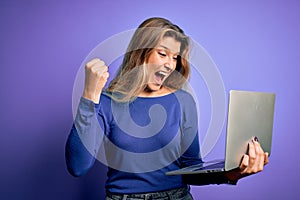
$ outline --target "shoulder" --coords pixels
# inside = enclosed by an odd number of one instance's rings
[[[111,98],[111,93],[109,92],[103,91],[101,94],[101,99],[103,99],[110,100]]]
[[[111,96],[108,94],[110,93],[102,92],[100,97],[100,101],[99,106],[100,106],[100,110],[108,112],[110,112],[111,102]]]
[[[104,90],[101,94],[100,102],[103,104],[105,104],[109,103],[110,104],[113,100],[114,102],[114,99],[118,97],[118,94],[105,91]]]
[[[185,104],[189,105],[193,104],[191,105],[195,105],[196,103],[194,96],[192,95],[193,94],[185,90],[179,89],[181,90],[177,90],[177,91],[173,93],[175,94],[177,98],[180,103],[185,105]]]

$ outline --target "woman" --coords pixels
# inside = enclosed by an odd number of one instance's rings
[[[188,60],[190,47],[188,38],[180,28],[164,18],[150,18],[139,26],[131,40],[119,71],[106,90],[103,89],[109,76],[108,67],[99,59],[94,59],[87,63],[85,69],[85,85],[83,94],[79,104],[77,115],[66,145],[66,158],[68,169],[73,176],[80,176],[86,173],[92,166],[102,144],[104,148],[108,167],[106,186],[107,200],[114,199],[192,199],[189,189],[188,183],[199,185],[203,184],[226,183],[235,184],[240,178],[263,170],[264,165],[268,162],[268,154],[263,152],[256,138],[249,142],[249,153],[242,158],[240,167],[229,172],[214,174],[198,180],[180,176],[165,176],[166,172],[201,162],[198,139],[196,106],[193,97],[187,92],[182,89],[189,77],[190,71]]]

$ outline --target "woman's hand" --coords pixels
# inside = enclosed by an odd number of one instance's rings
[[[249,175],[257,173],[262,171],[265,165],[269,162],[268,159],[268,152],[264,152],[259,143],[257,137],[254,137],[248,144],[248,153],[243,156],[240,166],[237,168],[225,173],[225,175],[228,179],[232,181],[236,181],[239,179]]]
[[[92,101],[97,104],[99,103],[100,97],[102,90],[106,83],[109,76],[108,68],[103,61],[97,58],[96,58],[87,63],[85,67],[85,84],[84,88],[83,97]]]

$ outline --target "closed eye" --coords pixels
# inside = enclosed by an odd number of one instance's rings
[[[167,56],[166,55],[165,53],[159,52],[158,53],[159,55],[163,57]]]

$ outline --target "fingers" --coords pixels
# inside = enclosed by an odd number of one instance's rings
[[[269,158],[268,160],[269,156],[269,154],[270,153],[266,152],[264,154],[265,159],[264,160],[265,165],[269,163]]]
[[[240,165],[240,170],[242,174],[246,173],[248,165],[249,165],[249,156],[248,155],[244,155],[242,159],[242,161]]]
[[[100,93],[100,92],[106,83],[109,76],[109,72],[107,71],[103,71],[105,72],[99,72],[97,73],[101,73],[100,80],[98,82],[96,92]]]
[[[256,146],[255,148],[254,144],[253,141],[249,142],[248,147],[249,163],[249,167],[253,168],[254,165],[257,160],[256,153]]]
[[[105,71],[105,73],[104,71],[102,75],[104,79],[108,79],[109,78],[109,74],[108,71]]]
[[[263,170],[264,166],[264,165],[268,163],[268,153],[265,153],[262,148],[256,137],[255,136],[248,144],[248,150],[247,155],[244,155],[242,161],[240,165],[240,169],[242,174],[250,174],[259,172]]]
[[[93,59],[87,63],[86,64],[86,68],[90,68],[91,67],[96,63],[98,62],[99,63],[103,62],[103,64],[105,63],[98,58],[94,58],[96,59]]]
[[[100,77],[104,74],[103,73],[108,71],[108,67],[105,65],[104,61],[101,60],[97,58],[96,58],[92,60],[86,64],[86,71],[88,71],[88,73],[91,73],[99,78]]]
[[[85,66],[85,86],[83,94],[83,98],[84,97],[91,100],[96,103],[99,103],[99,97],[103,88],[105,85],[109,76],[108,68],[103,61],[97,58],[95,58],[88,62]]]
[[[256,137],[254,138],[253,143],[255,147],[255,150],[257,159],[257,163],[254,163],[255,167],[255,171],[258,172],[262,171],[264,166],[264,161],[265,159],[264,152],[261,147],[260,142],[259,144],[258,139],[255,139]]]

